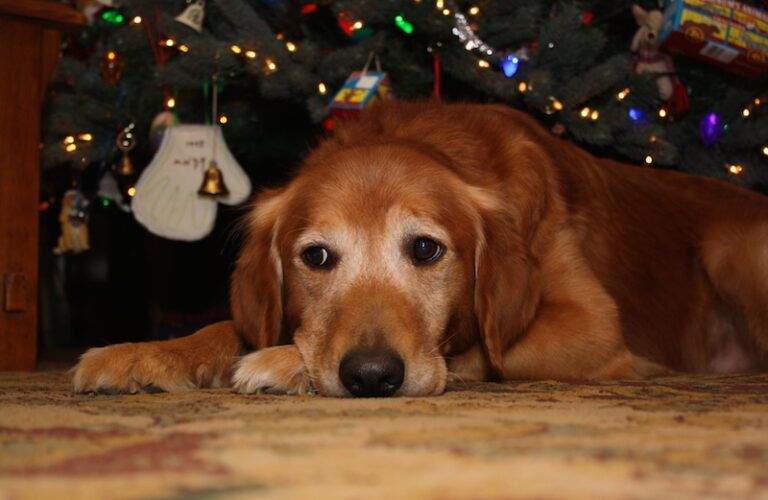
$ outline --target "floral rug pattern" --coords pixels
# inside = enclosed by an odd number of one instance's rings
[[[535,382],[454,385],[441,397],[354,400],[269,395],[243,396],[224,389],[175,394],[105,395],[73,395],[67,375],[59,371],[27,374],[0,373],[0,499],[103,498],[115,499],[324,498],[691,498],[768,498],[768,375],[698,376],[627,382],[583,383]]]

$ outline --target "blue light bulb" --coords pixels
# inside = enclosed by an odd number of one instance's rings
[[[501,63],[502,69],[506,77],[512,77],[518,72],[520,60],[517,56],[511,55],[504,58]]]
[[[636,121],[643,120],[645,117],[645,112],[638,108],[631,107],[628,111],[628,115],[631,120]]]

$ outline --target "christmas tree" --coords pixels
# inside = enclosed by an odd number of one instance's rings
[[[688,96],[689,106],[672,103],[660,95],[657,79],[670,75],[650,72],[634,74],[635,56],[629,48],[636,27],[629,2],[520,0],[516,1],[379,0],[329,1],[231,0],[120,0],[90,0],[81,4],[93,22],[90,28],[68,42],[50,94],[44,128],[44,168],[70,164],[76,173],[96,164],[103,172],[122,158],[114,139],[129,126],[134,134],[138,158],[151,157],[153,145],[148,139],[173,121],[222,124],[227,143],[242,165],[264,165],[282,151],[305,152],[307,138],[288,127],[272,131],[266,117],[277,109],[294,115],[295,128],[303,130],[328,118],[328,102],[350,73],[361,69],[374,53],[389,77],[395,96],[410,99],[428,98],[436,92],[435,78],[439,80],[442,99],[502,102],[537,115],[555,133],[569,138],[602,156],[722,178],[753,187],[768,185],[768,106],[761,105],[768,97],[766,72],[748,77],[684,55],[674,55],[675,73],[671,75]],[[765,28],[765,8],[754,2],[743,4],[755,17],[758,33]],[[218,93],[218,116],[210,116],[211,93]],[[755,52],[768,59],[767,41]],[[644,2],[646,11],[658,7],[656,2]]]

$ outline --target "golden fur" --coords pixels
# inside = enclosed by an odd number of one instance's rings
[[[233,275],[231,294],[233,319],[179,340],[107,347],[86,353],[75,371],[75,390],[88,391],[109,388],[132,391],[149,384],[168,390],[209,385],[229,372],[239,356],[256,349],[238,362],[233,384],[243,392],[274,391],[349,396],[338,375],[342,356],[356,349],[388,347],[405,362],[405,378],[399,396],[442,393],[450,372],[463,379],[581,379],[634,378],[672,371],[742,371],[766,369],[768,342],[768,201],[759,195],[715,180],[628,165],[596,157],[548,133],[527,115],[502,106],[422,103],[389,103],[366,113],[360,121],[346,124],[309,156],[298,176],[285,187],[260,194],[247,220],[247,238]],[[415,236],[427,236],[445,244],[445,253],[434,265],[417,267],[409,260],[403,244]],[[311,270],[300,258],[305,247],[321,243],[340,254],[338,265],[330,271]]]

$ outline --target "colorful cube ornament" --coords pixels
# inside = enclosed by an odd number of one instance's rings
[[[381,100],[387,99],[391,91],[389,79],[386,73],[380,72],[370,72],[358,71],[351,74],[334,97],[330,104],[330,111],[333,116],[341,118],[356,118],[362,110]]]

